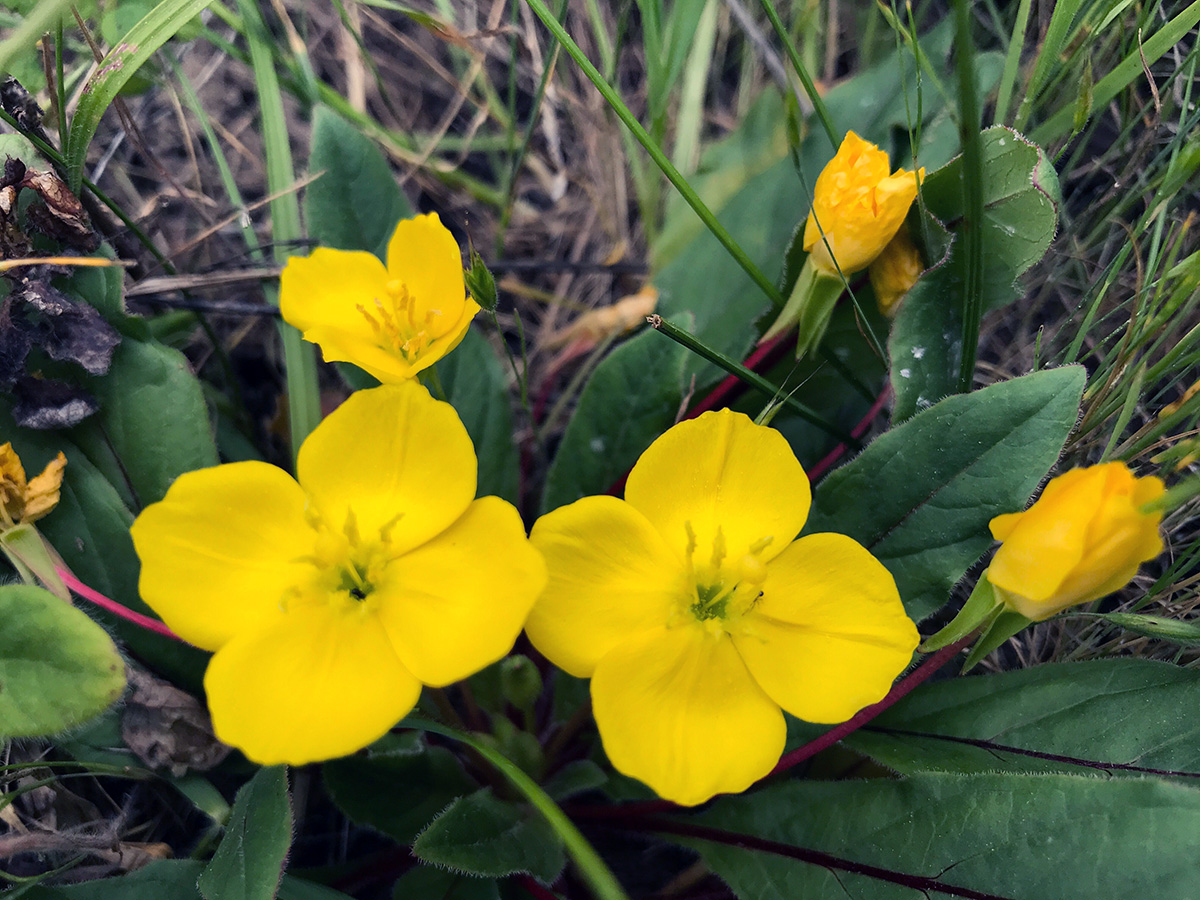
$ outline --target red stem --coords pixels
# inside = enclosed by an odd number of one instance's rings
[[[536,900],[560,900],[559,896],[543,886],[539,883],[531,876],[527,874],[517,875],[517,879],[523,889],[529,893]]]
[[[57,573],[67,587],[77,594],[115,615],[143,628],[184,643],[182,639],[161,622],[127,608],[79,581],[71,572],[64,568],[56,568]]]
[[[861,437],[869,428],[891,397],[891,388],[889,382],[884,388],[872,406],[851,432],[851,436],[857,439]],[[846,444],[842,443],[837,446],[825,457],[808,470],[809,481],[815,481],[837,462],[837,461],[848,449]]]
[[[756,347],[742,365],[755,372],[760,364],[765,368],[775,361],[790,345],[789,340],[795,338],[795,333],[784,333]],[[694,418],[706,411],[717,408],[731,394],[745,388],[745,384],[734,374],[726,377],[708,394],[703,398],[686,414],[685,418]]]

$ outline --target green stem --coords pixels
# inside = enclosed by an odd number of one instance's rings
[[[289,190],[294,182],[294,172],[281,93],[270,42],[259,7],[251,0],[238,0],[246,26],[246,33],[260,104],[266,161],[268,194],[277,195],[270,203],[273,239],[277,262],[286,262],[291,248],[302,236],[299,203],[294,191]],[[320,419],[316,358],[313,346],[306,343],[297,329],[281,320],[279,325],[284,352],[289,408],[289,418],[293,458],[297,454],[304,439],[314,430]],[[278,304],[278,292],[273,289],[267,292],[271,303]]]
[[[962,354],[958,388],[959,393],[970,392],[973,382],[982,309],[983,234],[982,147],[980,137],[978,100],[974,72],[974,50],[971,31],[971,3],[966,0],[955,0],[955,10],[957,30],[956,49],[956,66],[959,82],[960,131],[963,150],[962,190],[964,213],[961,230],[964,252]]]
[[[466,733],[431,721],[409,717],[400,725],[442,735],[470,747],[493,766],[538,810],[559,836],[597,900],[628,900],[626,893],[604,861],[557,804],[531,777],[497,751]]]
[[[550,78],[558,59],[561,47],[556,41],[545,62],[533,103],[520,145],[505,172],[502,192],[505,198],[497,231],[495,248],[498,255],[502,255],[505,238],[511,218],[517,179],[531,143]],[[567,7],[567,0],[560,0],[557,16],[564,17]]]
[[[772,0],[761,0],[762,7],[780,39],[795,70],[835,151],[839,148],[840,140],[829,113],[821,98],[811,77],[775,8]]]
[[[840,441],[856,449],[861,449],[862,443],[806,405],[798,401],[768,380],[729,357],[705,344],[691,334],[657,315],[648,317],[651,326],[703,358],[711,362],[773,399],[777,398],[800,416],[823,430]]]
[[[784,304],[783,295],[749,257],[717,219],[617,94],[574,41],[542,0],[524,0],[598,90],[616,114],[643,147],[654,162],[718,240],[774,305],[781,308]],[[645,210],[647,216],[654,216],[655,210]]]

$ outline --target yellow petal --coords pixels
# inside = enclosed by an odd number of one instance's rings
[[[354,609],[344,612],[327,603],[295,608],[266,628],[241,634],[219,650],[211,660],[204,681],[216,737],[240,749],[249,759],[263,765],[285,764],[300,765],[347,755],[380,738],[415,705],[422,686],[400,663],[377,616]]]
[[[295,481],[282,470],[261,462],[246,461],[185,473],[172,484],[163,500],[146,507],[134,522],[130,532],[142,564],[139,586],[140,594],[171,629],[193,645],[215,651],[235,635],[260,628],[269,619],[280,616],[280,602],[287,590],[312,574],[312,567],[296,560],[312,551],[315,534],[304,519],[305,495]]]
[[[545,559],[550,580],[530,615],[525,629],[536,648],[555,665],[578,677],[589,677],[600,659],[621,642],[665,625],[688,588],[683,561],[671,552],[648,520],[627,503],[611,496],[588,497],[540,517],[534,527],[530,539]]]
[[[668,430],[645,451],[627,478],[626,500],[645,515],[681,558],[687,559],[691,532],[695,537],[694,557],[698,571],[712,559],[717,543],[723,543],[725,561],[739,561],[769,537],[770,542],[757,558],[765,562],[783,550],[794,538],[806,520],[811,502],[811,490],[807,476],[783,436],[772,428],[756,425],[744,414],[722,409],[681,423]]]
[[[813,205],[806,222],[803,249],[810,251],[812,264],[824,272],[836,274],[839,268],[844,275],[849,275],[866,267],[879,255],[900,227],[916,194],[917,181],[924,174],[899,170],[890,176],[887,153],[849,131],[835,156],[822,171],[814,187]]]
[[[357,392],[329,415],[305,441],[298,456],[297,470],[300,482],[329,527],[339,531],[351,527],[366,541],[376,540],[384,531],[394,553],[403,553],[438,534],[460,517],[475,496],[478,463],[470,439],[455,410],[447,403],[435,400],[417,382],[409,381]]]
[[[22,517],[23,522],[33,522],[43,517],[53,510],[58,503],[67,459],[60,451],[55,458],[48,463],[40,474],[28,482],[25,493],[24,510]]]
[[[283,318],[304,333],[305,338],[315,343],[322,343],[309,333],[314,329],[335,329],[340,333],[373,344],[375,333],[367,317],[358,307],[372,310],[375,299],[385,297],[388,278],[387,270],[377,257],[367,252],[317,248],[309,257],[290,257],[281,275],[280,288],[280,307]]]
[[[1002,544],[989,567],[988,580],[1009,592],[1039,602],[1052,597],[1066,578],[1079,564],[1084,555],[1089,523],[1096,517],[1102,498],[1100,490],[1104,477],[1098,466],[1070,470],[1050,482],[1037,502],[1024,512],[997,517],[990,523],[993,536],[1004,535]]]
[[[919,640],[917,629],[904,610],[892,576],[863,546],[841,534],[816,534],[799,539],[768,565],[761,599],[741,623],[744,630],[733,637],[735,646],[757,682],[772,699],[795,716],[815,723],[839,723],[884,697],[910,660]]]
[[[436,212],[399,221],[388,246],[387,265],[389,277],[403,282],[419,311],[437,310],[441,315],[430,321],[430,329],[435,338],[451,333],[458,327],[466,298],[461,253],[453,235],[442,224]]]
[[[650,785],[663,798],[685,805],[696,805],[719,793],[740,792],[767,774],[778,760],[784,747],[786,726],[778,706],[757,686],[726,635],[710,633],[697,624],[692,623],[644,634],[615,648],[598,663],[591,684],[594,714],[605,750],[615,768]]]
[[[10,522],[20,522],[24,512],[24,501],[26,489],[26,475],[19,457],[9,441],[0,446],[0,501],[3,505],[6,520]]]
[[[443,685],[458,681],[503,657],[511,648],[546,580],[544,561],[527,538],[519,514],[512,505],[494,496],[476,500],[449,529],[388,565],[384,581],[378,585],[379,615],[402,662],[424,684]]]

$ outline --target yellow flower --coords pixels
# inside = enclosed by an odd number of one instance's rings
[[[546,558],[550,579],[526,626],[531,641],[552,662],[577,677],[590,677],[595,719],[608,757],[618,770],[643,781],[665,798],[691,806],[720,793],[742,791],[771,770],[783,751],[786,727],[781,708],[811,722],[836,723],[883,697],[909,661],[919,639],[888,572],[865,548],[842,534],[815,534],[793,541],[807,518],[812,496],[807,477],[781,434],[725,409],[676,425],[654,442],[630,472],[624,500],[606,496],[588,497],[539,518],[531,539]]]
[[[217,736],[260,764],[300,764],[347,755],[380,737],[414,706],[423,684],[441,686],[461,679],[506,655],[545,581],[545,567],[511,504],[492,496],[475,500],[477,460],[467,433],[450,404],[433,400],[422,386],[412,381],[355,393],[308,437],[299,452],[298,483],[279,468],[251,460],[183,474],[160,502],[146,508],[132,526],[133,539],[142,563],[140,593],[169,627],[186,640],[214,653],[204,680]]]
[[[409,379],[450,352],[462,340],[471,320],[481,308],[465,291],[460,248],[434,212],[399,222],[389,243],[386,268],[372,253],[318,248],[308,257],[291,257],[281,275],[280,305],[283,319],[302,331],[306,340],[320,345],[325,360],[351,362],[387,384]]]
[[[869,279],[875,294],[879,310],[884,316],[893,317],[898,311],[900,302],[924,271],[924,265],[919,252],[908,233],[907,227],[902,226],[880,255],[871,263],[868,271]]]
[[[1157,477],[1136,478],[1123,463],[1115,462],[1071,470],[1051,480],[1036,503],[1023,512],[998,516],[989,523],[993,537],[1002,542],[986,574],[1000,600],[1028,619],[1041,621],[1070,606],[1090,602],[1115,591],[1133,578],[1140,564],[1160,554],[1164,546],[1158,530],[1162,512],[1142,513],[1139,508],[1163,495],[1165,487]]]
[[[924,170],[913,172],[900,169],[890,176],[888,155],[851,131],[847,134],[835,156],[826,166],[816,181],[813,206],[807,218],[804,235],[804,246],[816,268],[828,274],[837,274],[839,268],[846,277],[867,267],[885,248],[903,222],[916,195],[918,178],[923,178]]]
[[[23,466],[11,443],[5,443],[0,448],[0,515],[5,526],[34,522],[49,513],[59,502],[66,458],[61,452],[47,464],[41,474],[27,482]]]

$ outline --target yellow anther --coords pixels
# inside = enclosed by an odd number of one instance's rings
[[[757,586],[763,584],[767,575],[767,565],[754,555],[745,555],[739,562],[737,569],[737,576],[740,583]]]
[[[749,548],[749,553],[756,556],[762,553],[773,541],[773,536],[768,536],[755,541]]]

